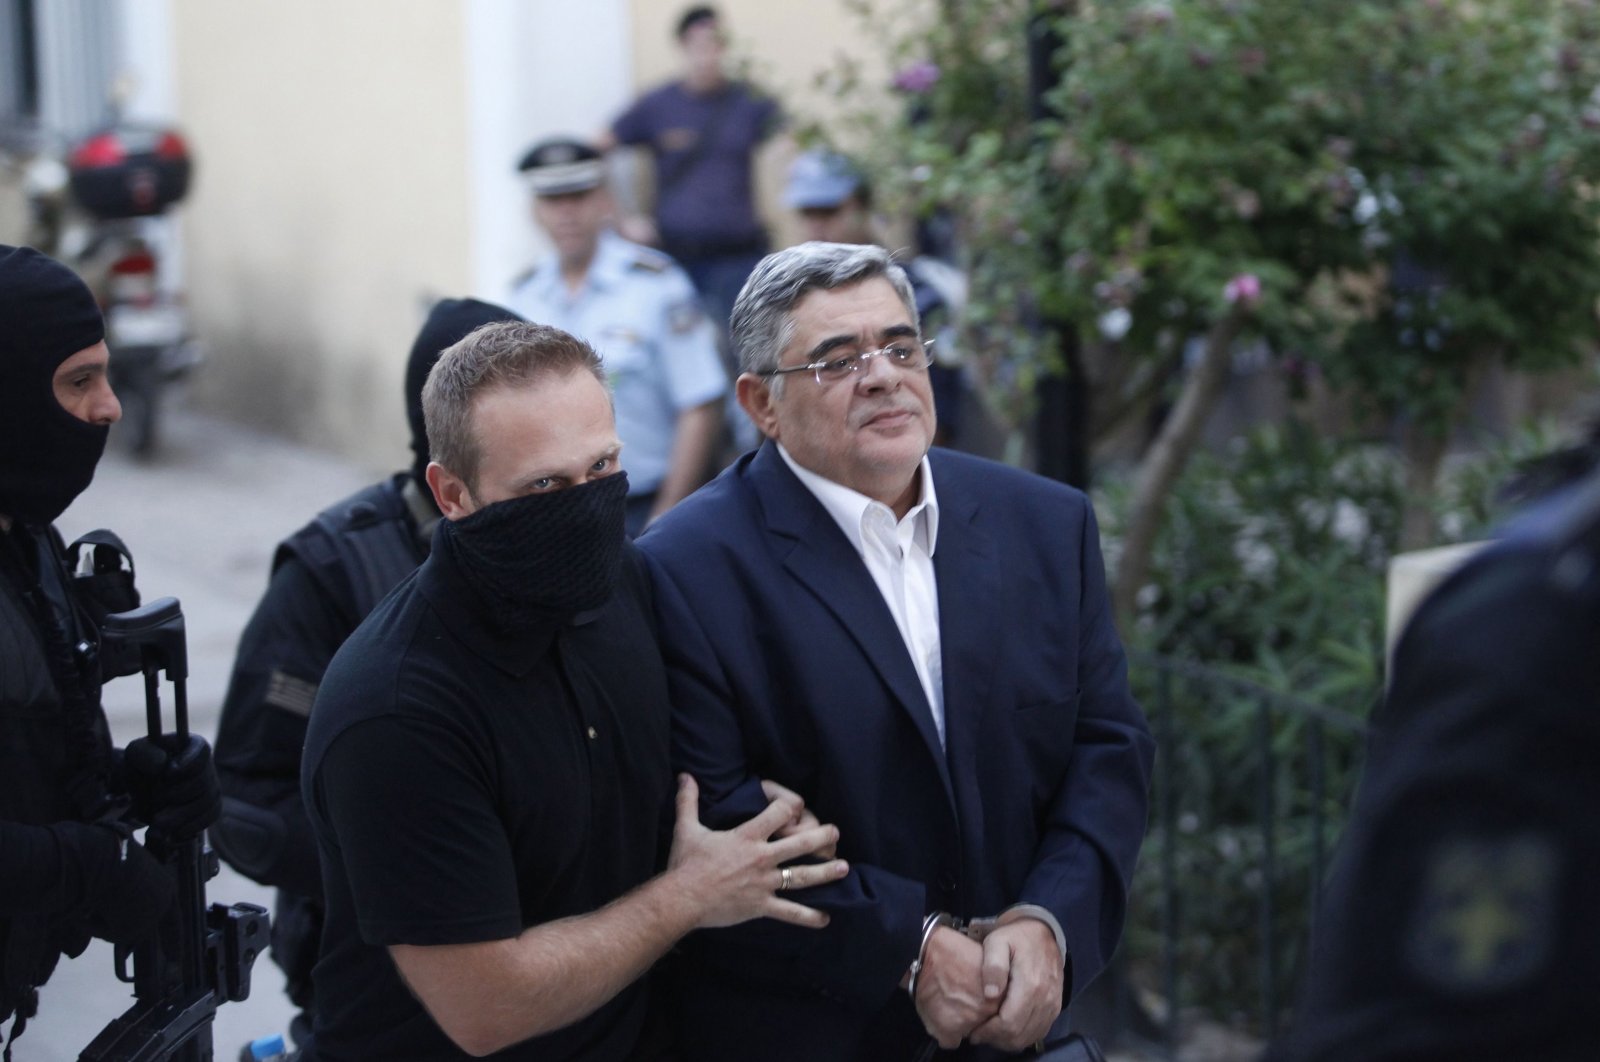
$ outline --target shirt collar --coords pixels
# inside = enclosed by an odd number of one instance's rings
[[[613,287],[619,283],[629,267],[631,256],[626,242],[612,231],[608,229],[601,232],[594,257],[588,271],[586,282],[589,286],[602,289]]]
[[[836,522],[859,555],[866,556],[862,534],[863,520],[868,511],[876,507],[893,514],[886,505],[801,466],[780,443],[774,443],[783,461]],[[914,539],[930,557],[934,554],[938,531],[939,509],[930,461],[925,454],[919,466],[920,478],[918,499],[904,518],[914,522]]]
[[[630,260],[627,243],[608,228],[601,232],[594,256],[585,275],[583,290],[605,290],[618,284],[628,268]],[[534,286],[547,297],[569,298],[561,273],[559,258],[553,254],[536,269]]]

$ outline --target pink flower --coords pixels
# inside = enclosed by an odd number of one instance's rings
[[[1235,276],[1226,283],[1223,294],[1225,301],[1232,305],[1237,305],[1247,309],[1256,306],[1261,301],[1262,287],[1259,278],[1253,274],[1244,273]]]
[[[926,93],[936,84],[942,72],[937,64],[928,60],[920,60],[907,65],[895,74],[892,84],[895,89],[914,94]]]

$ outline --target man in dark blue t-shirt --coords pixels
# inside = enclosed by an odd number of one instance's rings
[[[705,302],[708,312],[724,336],[734,301],[747,276],[768,249],[767,235],[755,206],[752,167],[757,147],[783,124],[779,104],[746,82],[729,79],[722,69],[726,42],[715,10],[706,5],[687,9],[677,24],[677,39],[685,58],[685,76],[646,92],[618,117],[597,142],[603,151],[620,144],[648,148],[655,168],[655,242],[683,266]],[[755,445],[755,435],[741,415],[730,416],[741,445]]]

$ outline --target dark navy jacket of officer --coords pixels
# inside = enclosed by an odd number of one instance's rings
[[[1600,475],[1592,474],[1530,508],[1425,601],[1404,633],[1395,653],[1388,696],[1376,723],[1368,762],[1329,891],[1293,1032],[1272,1056],[1275,1060],[1536,1059],[1554,1062],[1600,1057],[1600,1033],[1592,1009],[1600,964],[1600,619]]]

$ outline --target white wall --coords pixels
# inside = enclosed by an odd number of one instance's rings
[[[164,123],[176,122],[178,116],[177,81],[175,65],[173,16],[171,0],[115,0],[114,7],[121,39],[118,72],[127,75],[130,94],[124,103],[124,116],[131,120]]]
[[[116,0],[112,5],[118,37],[113,68],[113,80],[119,80],[127,94],[122,102],[123,117],[128,121],[180,127],[178,102],[172,0]],[[185,289],[185,267],[183,234],[184,212],[181,204],[165,216],[145,225],[146,237],[156,245],[162,262],[161,283],[169,292],[182,293]]]
[[[476,296],[496,303],[505,301],[510,281],[550,248],[532,224],[527,191],[514,166],[528,146],[544,137],[563,133],[587,138],[602,130],[631,97],[631,34],[626,0],[528,0],[466,0],[465,61],[468,89],[473,286]]]

